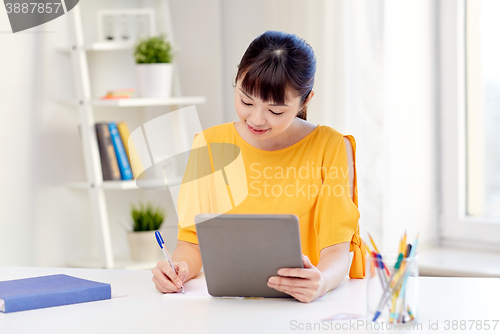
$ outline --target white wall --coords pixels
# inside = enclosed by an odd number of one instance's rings
[[[0,56],[1,77],[0,84],[0,100],[2,112],[0,126],[0,153],[2,157],[0,172],[4,177],[0,191],[0,211],[2,215],[0,222],[0,265],[36,265],[42,263],[62,265],[65,260],[89,249],[88,242],[81,242],[90,236],[83,223],[86,219],[86,199],[83,193],[71,193],[62,186],[65,181],[83,176],[83,166],[76,129],[76,114],[62,108],[55,101],[71,91],[72,85],[65,73],[69,71],[68,62],[54,51],[59,39],[66,37],[65,20],[62,18],[27,32],[15,34],[0,33],[0,43],[3,47]],[[0,11],[0,30],[9,32],[10,26],[5,11]]]
[[[183,95],[204,95],[207,99],[207,103],[197,106],[201,124],[204,129],[224,122],[222,89],[228,84],[223,81],[222,74],[223,61],[222,53],[221,0],[169,0],[173,19],[173,26],[176,42],[180,47],[178,55],[179,65],[179,70],[181,74],[182,91]]]
[[[35,42],[39,36],[32,34],[26,34],[15,36],[8,34],[0,34],[0,44],[2,48],[0,67],[2,78],[0,82],[1,119],[0,126],[0,154],[2,158],[1,171],[2,178],[0,191],[0,250],[1,264],[15,264],[21,262],[25,264],[35,264],[34,254],[35,238],[34,212],[31,208],[35,205],[35,195],[31,190],[31,186],[34,182],[33,178],[28,178],[31,168],[32,160],[34,128],[32,111],[37,105],[31,100],[36,93],[36,87],[32,80],[28,81],[23,77],[22,73],[33,72],[37,64],[31,56],[37,48]],[[0,31],[10,31],[10,26],[5,11],[0,11]],[[4,51],[7,44],[9,52]],[[13,237],[23,235],[24,237]]]
[[[384,173],[384,207],[383,214],[384,244],[396,245],[405,228],[412,238],[420,231],[421,246],[432,242],[437,238],[437,214],[439,206],[437,168],[438,164],[437,147],[437,84],[436,3],[430,0],[417,0],[402,2],[393,0],[385,2],[384,19],[384,31],[387,32],[384,39],[384,98],[386,102],[384,112]]]

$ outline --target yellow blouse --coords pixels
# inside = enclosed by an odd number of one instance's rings
[[[365,272],[364,257],[366,250],[359,236],[357,191],[352,195],[350,189],[346,149],[342,134],[328,126],[318,125],[313,131],[296,143],[286,148],[274,151],[266,151],[254,147],[241,138],[234,125],[234,121],[209,128],[196,135],[179,194],[177,205],[179,220],[178,240],[198,244],[193,218],[199,213],[262,214],[296,214],[299,219],[302,253],[308,256],[313,265],[318,265],[322,248],[350,241],[350,251],[353,251],[353,260],[349,274],[350,278],[364,278]],[[355,151],[355,142],[353,136],[347,136],[350,140]],[[356,173],[354,172],[354,189],[356,190]]]

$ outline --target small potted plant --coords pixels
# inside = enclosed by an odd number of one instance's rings
[[[164,212],[161,207],[154,207],[151,203],[145,204],[142,203],[137,206],[132,204],[130,213],[133,221],[133,231],[128,232],[127,234],[132,260],[139,261],[157,261],[160,254],[160,248],[156,242],[155,233],[161,226],[164,220],[165,216]]]
[[[173,72],[173,47],[164,34],[144,39],[140,39],[135,47],[134,55],[136,63],[136,70],[138,82],[138,89],[140,97],[149,98],[166,98],[170,97],[172,92]]]

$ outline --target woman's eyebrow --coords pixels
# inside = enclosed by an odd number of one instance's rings
[[[283,103],[282,104],[276,103],[272,103],[274,104],[268,104],[271,106],[284,106],[288,107],[288,105]]]
[[[239,89],[240,91],[250,99],[253,100],[253,98],[248,94],[240,88]]]
[[[273,106],[284,106],[288,107],[288,105],[283,103],[279,104],[281,103],[273,103],[268,105]],[[250,99],[253,100],[253,98],[248,94],[240,88],[239,89],[240,91]]]

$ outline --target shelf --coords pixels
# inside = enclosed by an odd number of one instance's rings
[[[140,189],[136,184],[136,180],[124,181],[103,181],[102,188],[106,190],[132,190],[137,189],[160,190],[166,190],[165,180],[161,179],[141,180],[141,185]],[[90,183],[86,182],[73,182],[66,185],[66,186],[73,189],[90,189]],[[182,179],[179,177],[171,180],[171,184],[177,185],[181,183]]]
[[[147,98],[136,98],[124,99],[108,100],[104,99],[92,100],[92,105],[96,106],[109,107],[138,107],[151,106],[174,105],[201,104],[206,103],[206,98],[202,96],[192,96],[190,97],[173,97],[165,99]]]
[[[115,260],[115,264],[113,269],[141,270],[150,270],[157,266],[157,261],[145,262],[140,262],[129,260]],[[81,260],[76,260],[69,262],[68,266],[75,268],[85,268],[106,269],[106,266],[100,260],[96,259],[79,259]],[[158,260],[164,260],[164,258],[159,257]]]
[[[458,277],[500,277],[500,267],[491,264],[500,263],[500,255],[494,252],[463,248],[447,247],[433,247],[422,251],[419,253],[419,271],[421,276],[435,276]]]
[[[125,43],[117,42],[99,42],[91,44],[84,46],[84,50],[89,51],[117,51],[132,50],[135,44],[129,42]],[[64,53],[69,53],[73,48],[72,46],[57,48],[57,51]]]
[[[179,105],[186,105],[201,104],[206,103],[206,98],[202,96],[187,96],[183,97],[173,97],[164,99],[154,98],[140,98],[118,99],[95,99],[91,100],[91,105],[98,107],[141,107],[156,106]],[[75,100],[64,100],[59,102],[66,105],[74,106],[78,106],[78,102]]]

